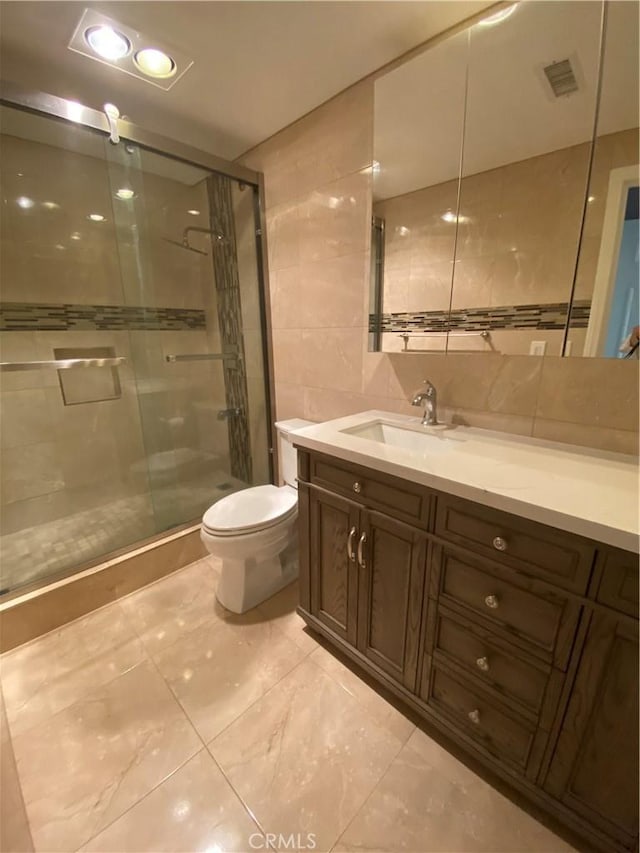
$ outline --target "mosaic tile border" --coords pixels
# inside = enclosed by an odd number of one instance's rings
[[[394,313],[383,314],[378,316],[372,314],[369,318],[369,332],[395,332],[414,331],[429,332],[538,329],[543,330],[564,330],[571,309],[571,327],[576,328],[587,328],[591,302],[586,301],[574,301],[570,308],[569,303],[546,303],[510,306],[483,307],[445,311]]]
[[[0,331],[42,331],[114,330],[118,331],[135,330],[206,330],[205,310],[164,307],[160,308],[143,306],[106,305],[88,305],[45,303],[0,302]]]

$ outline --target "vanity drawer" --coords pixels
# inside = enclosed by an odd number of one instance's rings
[[[600,552],[597,563],[598,570],[601,574],[597,595],[597,601],[619,612],[638,618],[639,604],[639,584],[640,568],[638,555],[624,551],[613,549]]]
[[[595,552],[591,543],[576,536],[471,502],[444,495],[438,495],[435,528],[436,535],[503,564],[508,565],[564,588],[579,593],[584,593],[587,588]]]
[[[512,653],[496,636],[479,628],[471,628],[467,622],[440,607],[436,620],[433,647],[435,657],[450,660],[484,682],[509,702],[515,701],[527,709],[537,718],[541,711],[551,667],[539,661],[528,661]]]
[[[313,454],[310,459],[309,477],[312,484],[339,493],[364,506],[381,511],[424,529],[428,526],[431,501],[431,493],[423,487],[397,478],[319,455]]]
[[[449,723],[454,725],[462,732],[480,743],[491,754],[524,770],[527,765],[536,729],[534,725],[510,713],[473,685],[445,668],[434,663],[431,672],[428,705]]]
[[[560,668],[566,667],[576,628],[580,610],[579,605],[564,595],[512,570],[475,559],[458,550],[436,547],[433,552],[438,562],[436,573],[437,594],[440,602],[472,617],[472,621],[478,619],[486,627]]]

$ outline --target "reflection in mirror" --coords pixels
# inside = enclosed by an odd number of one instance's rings
[[[591,2],[534,2],[513,4],[510,14],[494,24],[487,20],[470,29],[469,72],[462,173],[448,351],[473,350],[512,354],[561,355],[578,249],[587,184],[596,104],[602,17],[602,4]],[[472,331],[484,331],[489,337],[461,337]]]
[[[464,113],[468,32],[463,32],[440,43],[376,81],[374,131],[374,189],[372,239],[371,341],[373,348],[391,351],[406,349],[445,349],[454,257],[459,175]]]
[[[608,4],[604,45],[601,93],[590,183],[570,321],[564,355],[618,358],[638,358],[639,297],[639,222],[638,218],[639,154],[639,33],[638,4],[631,2],[612,2]]]

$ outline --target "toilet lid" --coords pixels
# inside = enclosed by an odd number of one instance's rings
[[[287,487],[277,487],[270,484],[246,489],[225,497],[209,508],[203,516],[203,525],[206,530],[219,535],[225,535],[255,532],[268,528],[295,512],[297,504],[297,494],[295,490]]]

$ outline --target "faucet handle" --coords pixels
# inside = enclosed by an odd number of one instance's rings
[[[435,394],[436,390],[435,386],[432,384],[430,380],[426,379],[424,379],[422,384],[426,386],[426,391],[425,393],[430,396],[434,394]]]

